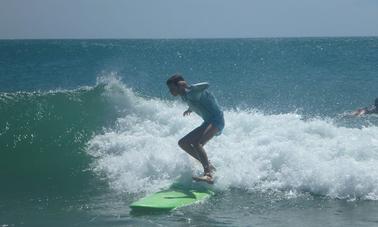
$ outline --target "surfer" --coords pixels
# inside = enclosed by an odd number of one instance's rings
[[[224,120],[223,113],[214,96],[207,89],[210,85],[207,83],[188,84],[181,75],[175,74],[169,78],[166,82],[170,92],[174,96],[181,96],[182,100],[187,103],[189,107],[183,114],[184,117],[194,112],[200,116],[205,121],[199,126],[178,141],[179,146],[191,156],[201,162],[204,170],[204,176],[193,177],[194,180],[201,181],[205,181],[209,183],[213,183],[214,166],[210,163],[204,147],[206,143],[214,137],[221,134],[224,127]]]
[[[359,116],[367,114],[378,114],[378,97],[377,99],[376,97],[374,106],[362,108],[358,109],[351,114],[354,116]]]

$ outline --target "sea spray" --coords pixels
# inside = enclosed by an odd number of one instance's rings
[[[222,135],[211,140],[205,147],[209,157],[217,168],[215,187],[223,191],[231,187],[257,191],[275,190],[302,193],[310,193],[337,198],[378,200],[378,142],[376,138],[378,127],[348,128],[335,125],[332,121],[321,119],[302,119],[301,115],[293,113],[281,114],[266,114],[251,110],[225,110],[226,127]],[[124,108],[128,110],[123,116],[117,119],[116,127],[110,128],[105,132],[93,137],[88,143],[87,153],[94,157],[93,170],[106,176],[112,188],[118,191],[136,193],[156,190],[172,182],[181,175],[189,176],[200,172],[200,165],[194,163],[177,145],[177,141],[201,123],[201,119],[195,115],[183,118],[182,113],[186,107],[182,103],[154,98],[144,98],[139,96],[119,81],[114,81],[111,86],[106,88],[109,95],[113,94],[115,86],[117,91],[117,100],[126,100]]]

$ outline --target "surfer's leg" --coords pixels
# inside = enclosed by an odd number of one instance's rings
[[[219,132],[219,129],[212,124],[208,124],[207,126],[198,139],[198,140],[193,143],[194,148],[197,152],[203,166],[205,175],[209,175],[210,177],[212,176],[211,172],[212,170],[211,165],[208,159],[206,152],[203,146]]]
[[[194,148],[192,144],[199,140],[201,136],[206,129],[207,128],[202,125],[196,128],[181,139],[178,142],[179,146],[190,155],[197,160],[202,163],[201,159],[198,153]]]

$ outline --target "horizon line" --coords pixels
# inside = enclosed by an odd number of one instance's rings
[[[378,35],[369,35],[365,36],[361,35],[351,35],[349,36],[281,36],[251,37],[199,37],[193,38],[195,37],[187,38],[167,38],[159,37],[147,38],[143,37],[135,38],[112,38],[108,37],[96,38],[87,38],[83,37],[77,38],[72,38],[68,37],[64,38],[53,37],[45,38],[0,38],[0,40],[56,40],[209,40],[232,39],[290,39],[317,38],[321,39],[332,38],[378,38]]]

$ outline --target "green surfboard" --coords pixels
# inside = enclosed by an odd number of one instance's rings
[[[169,211],[181,207],[196,203],[202,201],[211,196],[215,193],[209,189],[205,187],[196,187],[173,184],[169,189],[157,192],[153,194],[147,196],[131,204],[130,207],[133,211]]]

